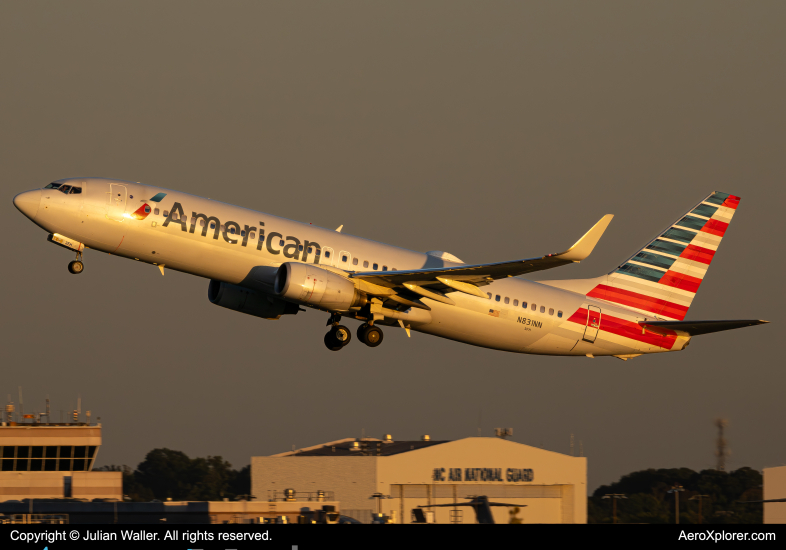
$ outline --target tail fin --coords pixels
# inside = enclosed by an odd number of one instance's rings
[[[619,267],[600,280],[598,284],[588,292],[587,296],[606,300],[667,319],[683,320],[716,252],[740,201],[739,197],[716,191],[712,193]]]

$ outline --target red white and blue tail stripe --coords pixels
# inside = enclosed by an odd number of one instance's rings
[[[739,197],[720,192],[713,192],[641,250],[608,276],[605,282],[594,287],[586,296],[604,300],[665,319],[683,320],[702,281],[740,201]]]

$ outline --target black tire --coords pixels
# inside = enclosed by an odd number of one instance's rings
[[[348,328],[342,325],[337,325],[330,331],[333,335],[334,340],[340,343],[342,347],[347,345],[351,341],[352,337],[351,332]]]
[[[358,340],[365,343],[365,331],[372,326],[367,323],[362,323],[358,328],[356,333],[357,335]]]
[[[370,326],[365,330],[363,341],[367,346],[372,347],[376,347],[380,345],[383,339],[383,333],[378,327],[374,326]]]
[[[335,339],[335,337],[332,330],[331,332],[326,333],[324,337],[324,341],[325,345],[329,350],[333,351],[337,351],[342,349],[343,347],[339,341]]]
[[[70,273],[75,274],[80,274],[84,270],[84,266],[82,262],[80,261],[75,261],[77,260],[70,262],[68,265],[68,269]]]

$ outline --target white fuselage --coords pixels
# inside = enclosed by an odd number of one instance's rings
[[[81,185],[82,193],[68,195],[51,188],[40,190],[40,205],[31,220],[50,233],[63,235],[95,250],[265,292],[270,290],[269,281],[255,279],[254,269],[263,266],[276,267],[285,262],[302,262],[337,268],[348,272],[417,269],[461,265],[432,255],[420,253],[205,198],[132,182],[95,178],[75,178],[59,182]],[[430,321],[410,324],[413,330],[483,347],[513,352],[558,355],[609,355],[626,356],[683,349],[689,337],[662,338],[651,334],[644,336],[637,322],[645,319],[644,314],[578,293],[518,278],[507,278],[480,288],[492,298],[481,298],[457,291],[449,294],[455,306],[423,298],[430,309]],[[187,220],[166,218],[175,203],[181,204]],[[140,220],[132,214],[147,203],[151,211]],[[194,219],[199,214],[219,220],[214,230],[203,218]],[[595,316],[587,328],[589,307],[598,308]],[[157,203],[149,199],[164,192],[166,196]],[[318,256],[312,251],[318,248],[323,252]]]

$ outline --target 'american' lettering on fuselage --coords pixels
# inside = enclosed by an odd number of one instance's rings
[[[257,228],[245,224],[242,229],[240,224],[234,221],[225,221],[223,231],[220,220],[216,217],[192,211],[190,229],[182,207],[179,202],[175,202],[162,225],[167,228],[170,223],[178,224],[183,232],[194,233],[199,219],[204,221],[201,232],[201,237],[206,237],[209,228],[213,230],[212,238],[217,240],[220,232],[226,242],[232,244],[240,243],[243,248],[247,246],[250,236]],[[316,252],[321,250],[321,245],[316,242],[306,240],[302,241],[294,236],[285,236],[276,232],[271,232],[265,239],[265,223],[260,221],[259,236],[256,250],[261,250],[264,245],[268,252],[273,255],[283,254],[284,257],[306,262],[311,248],[315,250],[313,264],[319,264],[320,254]],[[290,241],[280,250],[274,248],[275,240],[283,240]],[[235,232],[230,232],[233,227]],[[211,222],[215,225],[211,228]],[[239,238],[234,238],[236,234]]]

